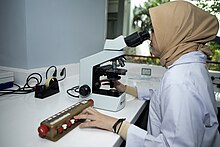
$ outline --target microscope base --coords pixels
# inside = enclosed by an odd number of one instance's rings
[[[124,93],[118,97],[109,96],[97,94],[92,93],[91,95],[86,98],[87,99],[92,99],[94,102],[94,108],[102,109],[104,110],[113,111],[115,112],[120,110],[124,108],[125,106],[126,100],[125,93]]]

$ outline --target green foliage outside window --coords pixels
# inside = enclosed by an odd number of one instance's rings
[[[141,5],[137,6],[136,5],[134,9],[133,10],[133,17],[134,15],[132,23],[133,28],[134,28],[140,31],[147,30],[148,30],[148,31],[152,29],[151,21],[149,12],[149,8],[151,8],[159,5],[163,3],[169,2],[171,0],[149,0],[145,2],[144,1],[144,6],[142,7]]]
[[[208,43],[208,44],[210,48],[213,53],[213,55],[211,57],[211,61],[215,61],[212,63],[213,62],[208,63],[208,66],[210,70],[213,70],[220,71],[220,45],[212,41]],[[199,0],[197,4],[196,5],[200,8],[208,12],[213,15],[217,14],[218,13],[219,15],[220,11],[220,1],[216,0],[212,1],[212,2],[204,0]]]
[[[220,1],[218,0],[212,0],[212,3],[213,4],[209,4],[211,1],[203,0],[198,0],[198,3],[196,5],[200,8],[210,13],[211,14],[215,15],[215,14],[220,12]]]
[[[210,62],[209,64],[208,62],[208,66],[210,70],[220,71],[220,45],[215,43],[216,42],[209,42],[209,44],[210,48],[213,53],[213,55],[211,57],[211,61],[214,61],[214,63]],[[216,62],[219,62],[219,64],[216,64]]]
[[[133,28],[139,31],[148,30],[148,31],[152,29],[152,27],[149,12],[149,8],[151,8],[159,5],[163,3],[169,2],[171,0],[149,0],[143,3],[145,4],[142,7],[141,5],[137,6],[133,9],[133,15],[134,15],[132,23]],[[214,61],[215,63],[209,63],[208,65],[209,69],[214,70],[220,71],[220,45],[219,45],[214,42],[209,42],[208,44],[213,53],[213,54],[211,57],[211,61]],[[210,13],[211,14],[215,15],[216,13],[220,13],[220,1],[216,0],[212,1],[211,5],[208,1],[204,0],[198,0],[198,2],[196,5],[200,8]],[[159,65],[159,61],[155,59],[149,58],[151,59],[135,58],[135,62],[134,60],[133,62],[143,63],[144,62],[148,64],[154,64]],[[219,63],[218,65],[217,63],[218,61]]]
[[[132,22],[132,27],[138,31],[142,31],[146,30],[150,31],[152,28],[152,26],[149,12],[149,8],[151,8],[159,5],[163,3],[169,2],[171,0],[149,0],[145,2],[143,6],[139,5],[140,6],[135,6],[133,10],[133,17],[134,15]],[[160,65],[159,59],[158,58],[148,57],[140,57],[136,56],[138,57],[132,57],[128,58],[127,62],[142,63],[157,65]]]

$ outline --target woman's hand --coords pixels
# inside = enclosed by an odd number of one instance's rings
[[[110,81],[109,79],[104,79],[99,81],[104,84],[109,84],[110,86],[110,82],[111,82],[115,85],[113,85],[115,89],[116,88],[119,92],[125,92],[126,88],[126,85],[123,84],[117,80],[115,81]]]
[[[135,97],[137,97],[138,96],[136,88],[125,85],[118,81],[114,81],[114,87],[120,92],[126,92],[126,93],[131,95]]]
[[[123,84],[117,80],[116,81],[112,81],[114,85],[115,88],[120,92],[126,92],[126,93],[131,95],[135,97],[138,97],[137,91],[135,87],[131,87]],[[106,82],[110,83],[111,82],[107,79],[99,81],[102,82]]]
[[[125,85],[118,81],[113,81],[114,85],[115,88],[120,92],[125,92],[126,88],[126,85]]]
[[[79,127],[82,128],[95,127],[103,129],[110,131],[112,131],[112,128],[115,123],[118,119],[116,118],[105,115],[99,112],[93,108],[92,107],[88,107],[88,108],[82,111],[83,112],[78,115],[73,117],[76,119],[84,119],[88,120],[86,121],[82,123],[81,123]]]

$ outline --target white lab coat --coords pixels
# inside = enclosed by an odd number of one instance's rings
[[[155,90],[137,87],[138,97],[140,99],[150,100],[149,116],[148,121],[148,131],[139,128],[133,125],[130,126],[127,133],[126,146],[129,147],[139,147],[143,146],[150,147],[220,147],[220,136],[218,131],[217,108],[213,90],[212,82],[209,76],[206,65],[206,56],[200,51],[196,51],[187,54],[178,59],[174,64],[169,67],[162,78],[161,85],[159,90]]]

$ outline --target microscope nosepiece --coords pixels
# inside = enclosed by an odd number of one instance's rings
[[[146,40],[149,40],[150,39],[150,35],[148,31],[145,31],[141,32],[136,32],[124,38],[125,42],[128,47],[135,47],[141,44]]]

